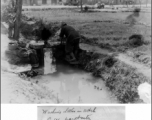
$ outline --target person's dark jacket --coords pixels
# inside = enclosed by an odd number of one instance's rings
[[[69,42],[75,39],[80,38],[80,36],[78,32],[72,27],[67,25],[66,25],[64,26],[63,26],[61,30],[60,37],[63,38],[65,36],[67,38],[67,42]]]
[[[51,34],[50,30],[44,27],[42,30],[41,37],[42,40],[47,41],[52,34]]]

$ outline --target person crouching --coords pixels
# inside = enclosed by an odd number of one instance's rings
[[[72,27],[68,25],[64,22],[62,22],[61,25],[61,30],[60,34],[61,42],[65,36],[66,38],[66,42],[65,49],[66,55],[65,60],[67,60],[69,62],[75,62],[77,61],[76,56],[78,52],[79,48],[80,36],[78,32]]]

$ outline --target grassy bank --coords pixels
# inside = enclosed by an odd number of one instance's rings
[[[137,89],[140,84],[146,82],[150,83],[152,82],[148,79],[142,74],[137,72],[136,69],[120,61],[112,56],[107,55],[103,54],[97,53],[88,52],[80,50],[79,59],[80,64],[75,66],[76,68],[76,66],[88,72],[91,72],[94,76],[99,77],[104,81],[106,85],[109,89],[117,98],[121,103],[133,103],[139,101],[139,98]],[[63,62],[64,60],[64,46],[56,46],[53,48],[55,48],[53,52],[54,56],[57,60],[58,61]]]
[[[112,56],[108,56],[100,54],[90,54],[86,56],[83,53],[82,58],[80,56],[81,62],[79,63],[82,63],[84,69],[88,71],[93,73],[94,76],[100,77],[105,81],[106,85],[113,93],[118,99],[120,102],[125,103],[132,103],[138,100],[139,100],[138,92],[137,91],[137,87],[142,83],[147,82],[151,83],[152,82],[143,75],[135,71],[137,70],[131,66],[129,66],[126,64],[122,62],[117,59],[113,58]]]

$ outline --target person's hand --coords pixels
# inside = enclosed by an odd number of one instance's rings
[[[61,32],[61,29],[59,29],[56,33],[57,36],[59,36]]]
[[[60,38],[61,43],[60,43],[62,46],[63,42],[63,38]]]

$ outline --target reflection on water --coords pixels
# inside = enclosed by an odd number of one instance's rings
[[[50,59],[51,56],[50,55],[48,51],[46,54],[45,52],[45,65],[44,70],[46,74],[47,75],[37,76],[38,77],[34,78],[40,82],[37,83],[47,87],[51,90],[53,90],[54,94],[65,103],[117,103],[117,100],[114,99],[114,97],[112,97],[110,91],[106,88],[104,82],[100,79],[102,78],[96,78],[91,75],[92,74],[87,73],[82,70],[66,65],[57,63],[56,66],[56,70],[52,71],[51,72],[51,68],[54,66],[51,66],[50,62],[52,62]]]
[[[110,91],[107,90],[104,83],[101,79],[102,78],[96,78],[92,76],[92,75],[81,70],[76,69],[72,68],[69,66],[58,64],[55,72],[47,75],[39,76],[35,79],[39,80],[39,84],[46,86],[51,90],[53,90],[55,95],[56,95],[65,103],[117,103],[117,102],[111,95]]]
[[[53,60],[52,58],[52,54],[50,50],[51,49],[45,49],[44,58],[44,75],[55,72],[56,71],[56,67],[52,64]]]

